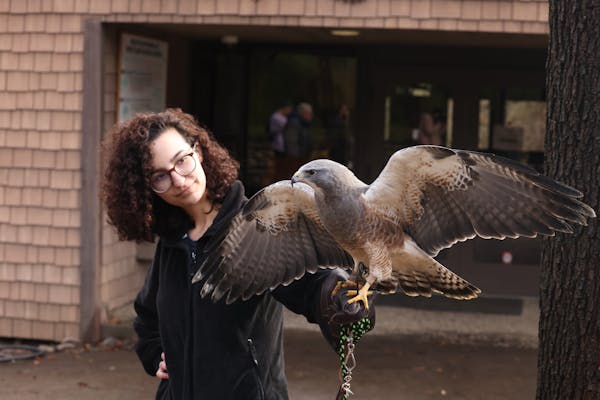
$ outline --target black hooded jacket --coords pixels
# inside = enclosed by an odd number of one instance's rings
[[[133,325],[139,337],[136,351],[147,373],[154,376],[159,366],[161,352],[164,352],[169,379],[160,381],[156,399],[193,399],[263,399],[276,400],[288,398],[282,347],[282,304],[297,313],[303,314],[311,322],[317,322],[321,284],[331,271],[323,270],[307,275],[286,287],[282,286],[245,301],[226,305],[223,300],[215,304],[209,299],[202,299],[199,294],[200,284],[190,284],[196,268],[203,260],[194,261],[192,255],[193,242],[184,234],[179,240],[160,240],[143,288],[139,293],[134,304],[137,316]],[[226,226],[246,201],[242,184],[234,182],[213,224],[196,244],[198,254],[222,227]]]

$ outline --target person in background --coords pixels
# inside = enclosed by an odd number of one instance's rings
[[[134,302],[136,316],[134,326],[138,339],[135,350],[146,372],[160,379],[156,399],[176,399],[259,399],[284,400],[288,398],[283,355],[283,305],[305,316],[309,322],[318,323],[325,338],[334,348],[339,340],[341,325],[357,321],[367,316],[374,322],[374,307],[366,311],[360,302],[348,304],[346,295],[340,290],[335,296],[331,294],[338,281],[347,279],[347,273],[339,269],[323,270],[305,276],[287,286],[280,286],[244,301],[238,301],[228,305],[202,298],[199,292],[202,281],[192,285],[191,278],[214,247],[214,243],[247,201],[242,183],[237,180],[239,165],[209,132],[199,126],[192,116],[177,109],[169,109],[163,112],[139,114],[112,129],[106,136],[104,146],[106,158],[102,194],[109,223],[116,228],[120,240],[151,241],[159,237],[153,262],[148,270],[145,282]]]
[[[288,179],[296,172],[299,167],[310,160],[313,146],[313,142],[311,127],[313,116],[313,111],[312,106],[308,103],[303,102],[298,104],[295,110],[289,116],[283,131],[284,143],[284,152],[280,157],[276,157],[275,172],[274,181]]]
[[[290,115],[284,129],[285,149],[285,154],[289,157],[297,159],[302,165],[309,160],[311,155],[313,142],[311,127],[313,116],[313,108],[309,103],[303,102],[297,105],[295,112]]]
[[[271,145],[276,157],[280,157],[284,155],[285,150],[284,137],[283,133],[289,116],[293,110],[293,106],[291,102],[285,101],[282,106],[273,112],[269,118],[268,127],[268,136],[271,141]]]
[[[418,133],[417,134],[417,143],[423,145],[444,145],[445,126],[445,122],[440,111],[436,109],[433,113],[427,112],[422,113],[420,117]]]
[[[328,122],[329,159],[333,160],[346,166],[351,166],[352,139],[349,130],[349,124],[350,114],[349,109],[346,104],[342,104],[333,116],[332,115]]]

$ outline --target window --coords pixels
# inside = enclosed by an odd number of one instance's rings
[[[415,144],[434,144],[443,145],[447,143],[448,125],[448,118],[451,118],[452,102],[441,88],[430,83],[420,83],[411,85],[399,85],[394,87],[392,93],[384,98],[384,141],[397,147],[405,147]]]

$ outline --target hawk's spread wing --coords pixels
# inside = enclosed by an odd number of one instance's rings
[[[433,256],[443,249],[476,236],[500,239],[522,236],[534,237],[538,234],[553,235],[555,231],[572,232],[570,222],[585,225],[587,217],[595,217],[595,212],[591,208],[578,200],[582,195],[579,191],[539,174],[534,170],[507,159],[493,155],[431,146],[414,146],[396,152],[390,159],[378,178],[371,184],[365,196],[368,202],[386,217],[404,225],[405,229],[422,249]]]
[[[213,301],[217,301],[227,294],[227,304],[240,298],[244,300],[282,284],[286,285],[304,275],[306,271],[315,272],[318,268],[351,267],[353,263],[351,256],[344,251],[324,228],[315,205],[314,194],[310,187],[299,182],[292,187],[290,181],[280,181],[265,188],[252,197],[224,231],[220,233],[207,250],[211,255],[201,266],[194,277],[193,282],[205,279],[201,291],[202,298],[211,293]]]

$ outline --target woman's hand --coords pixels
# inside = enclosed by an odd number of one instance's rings
[[[323,283],[321,289],[319,324],[322,332],[334,350],[338,350],[341,326],[348,326],[365,318],[369,318],[370,321],[369,330],[373,329],[375,325],[375,308],[373,302],[375,296],[371,295],[368,297],[370,308],[366,310],[362,302],[348,303],[348,297],[345,290],[338,290],[335,296],[332,292],[337,285],[338,281],[344,281],[348,279],[348,275],[344,270],[338,269],[332,270]]]
[[[156,373],[156,376],[161,379],[168,379],[169,377],[165,360],[165,355],[162,351],[161,356],[162,361],[159,363],[159,367]]]

